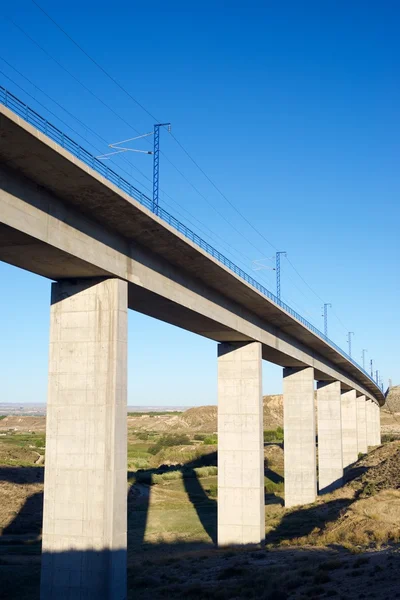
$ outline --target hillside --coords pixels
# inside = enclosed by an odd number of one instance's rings
[[[13,430],[17,432],[44,432],[45,430],[46,420],[44,416],[25,416],[10,415],[0,420],[0,431],[4,431]]]
[[[213,433],[217,431],[217,405],[210,405],[191,408],[179,414],[174,414],[170,415],[166,414],[159,415],[149,413],[136,416],[132,415],[128,416],[128,427],[138,431],[169,432],[185,431],[192,432]],[[279,426],[283,426],[283,402],[282,395],[272,395],[263,397],[264,407],[264,429],[275,429]]]
[[[386,403],[381,410],[381,425],[382,433],[387,435],[400,434],[400,386],[392,386],[389,390],[386,399]]]
[[[332,597],[345,600],[397,598],[400,581],[400,526],[400,444],[396,442],[374,449],[350,470],[348,483],[340,489],[319,498],[311,505],[289,509],[283,508],[283,451],[278,445],[266,446],[266,548],[240,548],[218,549],[214,548],[217,504],[217,467],[178,464],[129,473],[128,512],[128,599],[156,600],[170,597],[179,600],[257,600],[303,600],[307,598]],[[42,517],[43,467],[18,467],[16,461],[13,467],[0,467],[0,590],[7,590],[7,600],[38,600],[39,593],[41,521]],[[21,442],[30,436],[16,433],[0,440],[0,448],[15,442],[15,449],[21,449]],[[24,450],[30,451],[30,443]]]
[[[399,413],[400,415],[400,385],[396,385],[398,386],[392,386],[389,390],[388,394],[386,398],[386,403],[390,406],[390,410],[394,412],[395,413]]]

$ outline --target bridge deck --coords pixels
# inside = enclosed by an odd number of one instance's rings
[[[335,347],[248,283],[144,206],[5,107],[0,104],[0,160],[7,168],[18,172],[31,181],[49,191],[83,215],[107,228],[111,234],[120,236],[135,248],[145,248],[177,268],[234,303],[255,315],[278,330],[297,340],[319,355],[327,359],[369,391],[383,405],[385,397],[373,380],[358,366]],[[29,244],[26,233],[3,226],[0,232],[0,259],[53,279],[111,274],[102,271],[88,261],[86,265],[80,260],[53,250],[50,260],[43,255],[43,260],[30,256],[29,252],[21,253],[12,251],[21,244]],[[183,310],[174,312],[172,305],[160,298],[155,316],[190,329]],[[151,314],[152,309],[145,294],[141,300],[139,289],[135,309]],[[265,357],[284,366],[289,366],[279,353],[272,350]],[[229,336],[222,326],[218,334],[211,332],[205,334],[219,342]],[[193,330],[199,332],[196,325]]]

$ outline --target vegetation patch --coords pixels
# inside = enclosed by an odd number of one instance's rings
[[[264,433],[264,443],[282,443],[284,440],[284,433],[283,428],[280,426],[273,430],[265,430]]]
[[[162,435],[158,440],[149,450],[151,454],[156,455],[164,448],[176,446],[184,446],[190,444],[190,437],[186,434],[181,433],[172,434]]]

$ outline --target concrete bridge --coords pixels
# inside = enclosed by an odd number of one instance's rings
[[[53,280],[50,313],[50,340],[45,482],[41,598],[126,598],[126,471],[127,312],[129,308],[215,340],[218,367],[218,544],[260,544],[264,537],[263,420],[261,366],[263,359],[283,366],[284,413],[285,503],[287,507],[314,502],[318,492],[330,491],[341,484],[345,467],[355,462],[359,454],[380,443],[379,407],[386,399],[374,379],[326,337],[163,210],[153,213],[151,201],[5,90],[0,91],[0,259]],[[63,552],[88,552],[91,560],[60,559]],[[314,399],[314,381],[317,385],[317,412]],[[316,441],[318,424],[318,480]]]

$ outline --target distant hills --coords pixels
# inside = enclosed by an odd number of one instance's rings
[[[160,407],[128,406],[128,427],[138,431],[170,432],[183,431],[213,433],[217,431],[217,405],[212,405],[187,408],[174,406]],[[0,415],[7,415],[6,419],[0,420],[0,430],[14,429],[22,431],[33,430],[37,431],[44,430],[45,424],[46,404],[24,404],[0,403]],[[283,424],[283,395],[272,395],[263,397],[264,411],[264,429],[275,429]]]

